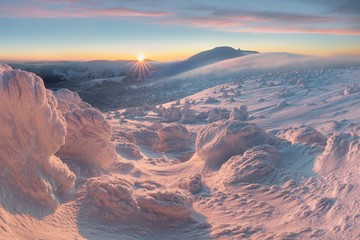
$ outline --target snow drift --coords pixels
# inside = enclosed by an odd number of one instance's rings
[[[53,207],[59,203],[58,195],[69,191],[73,186],[76,177],[63,162],[53,154],[65,143],[66,127],[66,123],[61,113],[57,108],[57,101],[51,92],[45,89],[42,79],[31,73],[18,70],[12,70],[9,66],[0,64],[0,121],[1,125],[0,132],[0,152],[1,180],[2,184],[6,185],[16,193],[16,189],[31,199],[46,205]]]
[[[196,150],[199,157],[206,162],[208,166],[219,167],[232,156],[242,154],[248,149],[255,146],[267,143],[268,136],[265,131],[255,125],[256,124],[234,120],[229,120],[227,121],[220,121],[207,125],[200,130],[197,136],[196,143]]]
[[[59,108],[62,112],[67,124],[67,133],[65,143],[56,154],[56,155],[65,160],[73,161],[79,164],[89,164],[101,167],[105,167],[115,161],[117,157],[113,143],[111,141],[111,136],[112,132],[111,127],[99,110],[93,108],[88,104],[81,100],[77,93],[72,92],[66,89],[61,89],[53,93],[59,101]]]
[[[106,219],[127,222],[132,222],[139,224],[144,220],[151,224],[164,223],[173,220],[187,221],[191,219],[192,209],[192,198],[189,193],[181,189],[168,189],[160,184],[153,182],[135,182],[135,184],[123,178],[116,176],[103,176],[89,179],[83,187],[79,191],[79,200],[83,202],[90,211],[93,216],[101,216]]]
[[[164,127],[159,130],[158,131],[159,139],[158,150],[162,152],[173,152],[190,150],[191,148],[192,143],[190,134],[188,130],[183,126],[179,124],[173,124],[168,126]]]
[[[360,138],[358,135],[349,133],[342,133],[340,134],[336,134],[330,137],[327,141],[327,143],[324,151],[316,160],[314,168],[314,171],[321,174],[327,174],[343,166],[351,161],[357,161],[359,156],[360,150]]]
[[[278,150],[274,146],[266,145],[260,145],[247,150],[243,155],[236,155],[230,158],[227,162],[223,164],[220,170],[220,174],[222,181],[226,184],[231,184],[244,182],[251,183],[256,181],[260,181],[263,177],[267,175],[274,170],[275,162],[279,157]]]
[[[308,126],[300,126],[302,127],[284,129],[277,133],[277,137],[285,139],[289,141],[294,144],[295,143],[316,144],[320,145],[325,146],[327,141],[326,137],[319,132],[313,128]]]

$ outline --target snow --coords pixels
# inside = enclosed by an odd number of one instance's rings
[[[57,109],[57,101],[50,91],[46,90],[41,79],[34,74],[29,73],[18,70],[12,70],[8,65],[0,65],[0,120],[1,124],[0,133],[0,149],[1,179],[2,185],[14,194],[16,198],[21,198],[21,194],[35,202],[54,208],[59,204],[59,195],[63,193],[67,193],[73,186],[76,177],[62,161],[53,154],[55,153],[65,141],[65,136],[67,132],[65,120]],[[3,192],[3,198],[12,194]],[[8,204],[13,200],[9,197]]]
[[[191,144],[192,143],[190,134],[187,129],[183,126],[178,124],[173,124],[159,129],[157,133],[159,137],[159,143],[157,149],[162,152],[171,152],[175,151],[179,152],[183,151],[190,150]]]
[[[222,165],[219,175],[221,176],[221,181],[225,184],[231,184],[244,182],[251,183],[257,181],[261,181],[262,177],[267,175],[275,169],[275,162],[279,157],[278,151],[275,147],[268,145],[260,145],[245,151],[243,155],[235,155],[230,158],[226,163]]]
[[[34,74],[12,69],[8,65],[0,64],[0,170],[0,239],[253,239],[358,239],[360,226],[359,189],[360,180],[359,147],[360,114],[358,93],[354,84],[360,77],[359,61],[342,59],[322,60],[287,54],[255,54],[220,62],[188,72],[180,77],[191,79],[203,89],[191,88],[186,97],[157,106],[142,103],[135,108],[113,110],[104,114],[80,99],[79,94],[63,89],[54,92],[45,89],[42,80]],[[154,83],[152,88],[165,94],[172,94],[168,87],[174,80],[165,83]]]
[[[102,115],[100,111],[94,108],[80,99],[79,95],[68,90],[61,89],[53,93],[60,103],[59,108],[66,121],[67,128],[67,132],[64,145],[62,145],[56,155],[65,160],[75,161],[80,164],[87,164],[101,167],[105,167],[115,161],[117,158],[114,146],[111,140],[112,131],[111,127]]]
[[[325,146],[327,140],[325,136],[316,130],[311,127],[307,126],[300,126],[302,127],[284,129],[279,132],[278,132],[276,136],[287,140],[294,144],[295,143],[296,143],[317,144]]]
[[[208,125],[200,130],[197,136],[196,143],[196,149],[197,155],[211,167],[219,167],[232,156],[244,153],[248,149],[255,146],[267,143],[267,136],[265,132],[252,123],[237,121],[233,121],[219,121]]]

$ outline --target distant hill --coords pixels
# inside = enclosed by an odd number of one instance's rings
[[[236,49],[229,47],[224,46],[222,47],[217,47],[213,49],[201,52],[183,61],[175,63],[171,65],[167,68],[163,69],[159,74],[163,76],[169,76],[188,71],[224,60],[230,59],[257,53],[259,53],[255,51],[251,51]]]

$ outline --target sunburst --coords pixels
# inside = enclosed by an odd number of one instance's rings
[[[151,76],[151,71],[154,70],[150,63],[149,64],[147,59],[146,61],[145,55],[143,53],[139,53],[137,56],[137,61],[133,61],[131,64],[133,64],[128,73],[128,76],[136,78],[137,81],[144,80],[148,77]]]

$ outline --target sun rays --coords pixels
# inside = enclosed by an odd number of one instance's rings
[[[133,61],[131,64],[132,66],[129,71],[127,75],[132,78],[136,79],[137,81],[144,80],[148,77],[151,76],[151,71],[155,70],[154,69],[148,61],[148,60],[145,59],[145,55],[141,53],[140,52],[137,56],[137,61]]]

